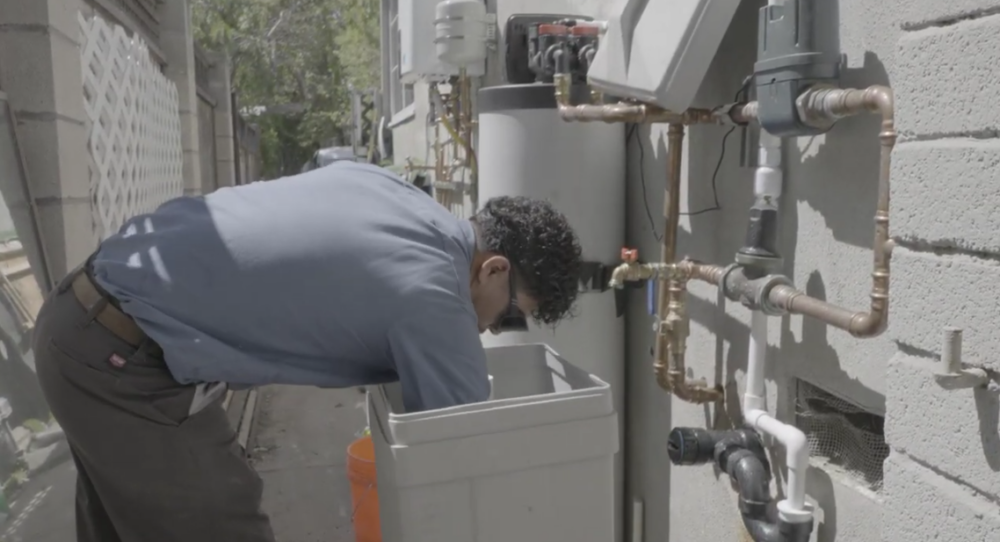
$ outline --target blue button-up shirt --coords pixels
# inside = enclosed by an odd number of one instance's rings
[[[120,301],[122,307],[163,350],[168,367],[179,383],[222,382],[238,385],[291,384],[342,387],[400,381],[407,410],[431,409],[484,400],[490,394],[486,367],[470,293],[470,269],[475,247],[475,234],[468,220],[458,219],[423,192],[379,167],[342,162],[293,177],[218,190],[206,196],[172,199],[152,213],[130,219],[117,234],[103,242],[93,262],[96,281]]]

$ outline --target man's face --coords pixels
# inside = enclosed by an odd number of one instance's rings
[[[473,281],[472,288],[472,295],[481,333],[489,330],[495,334],[505,331],[527,331],[527,319],[536,306],[535,301],[518,289],[516,282],[516,275],[505,256],[493,256],[484,261]]]

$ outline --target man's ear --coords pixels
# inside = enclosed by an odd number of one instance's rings
[[[510,262],[504,257],[497,254],[486,259],[483,263],[480,269],[479,276],[480,282],[487,282],[489,279],[510,269]]]

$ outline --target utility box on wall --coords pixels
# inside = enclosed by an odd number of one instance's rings
[[[410,84],[420,81],[443,81],[459,75],[459,68],[439,61],[435,42],[436,36],[435,26],[437,5],[443,0],[399,0],[398,22],[400,50],[400,78],[403,83]],[[466,66],[466,73],[471,77],[479,77],[485,75],[485,61],[479,61]]]
[[[652,103],[669,110],[682,111],[690,107],[740,3],[734,0],[628,0],[623,2],[617,15],[608,20],[608,27],[588,74],[588,82],[594,87],[608,94]]]

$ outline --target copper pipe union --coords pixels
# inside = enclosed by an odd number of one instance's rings
[[[844,330],[859,338],[877,337],[888,327],[889,308],[890,262],[893,244],[889,232],[889,220],[891,177],[891,155],[897,139],[897,132],[894,125],[894,102],[892,89],[882,86],[873,86],[863,89],[816,88],[804,93],[797,102],[802,118],[819,122],[829,122],[846,116],[869,112],[881,113],[882,121],[879,136],[881,148],[877,205],[874,220],[872,287],[869,311],[854,311],[811,297],[792,287],[780,285],[773,288],[767,296],[772,304],[789,312],[812,317]]]

